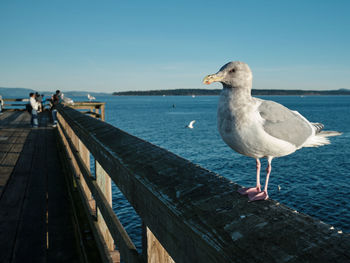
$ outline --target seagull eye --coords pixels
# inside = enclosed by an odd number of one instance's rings
[[[236,71],[236,69],[232,69],[228,72],[231,73],[235,73]]]

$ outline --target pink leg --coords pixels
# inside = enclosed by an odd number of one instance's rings
[[[256,182],[256,187],[248,188],[240,188],[238,191],[239,193],[243,195],[252,194],[256,194],[260,192],[261,192],[260,177],[260,172],[261,164],[259,159],[257,157],[256,162],[256,178],[257,184]]]
[[[269,181],[269,177],[272,169],[271,163],[272,159],[272,157],[268,157],[268,166],[266,170],[267,172],[265,184],[264,191],[260,192],[256,194],[253,193],[248,195],[250,201],[267,200],[269,196],[268,195],[267,190]]]

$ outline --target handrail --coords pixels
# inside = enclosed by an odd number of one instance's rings
[[[103,102],[89,102],[79,101],[69,105],[70,106],[75,109],[85,110],[89,110],[87,111],[80,111],[85,114],[93,116],[102,120],[106,119],[105,118],[105,103]],[[29,98],[3,98],[2,100],[4,101],[3,108],[5,110],[25,110],[27,105],[29,102]],[[50,106],[48,100],[45,100],[43,104],[44,109],[45,108]],[[28,102],[24,104],[18,103],[6,103],[8,102]],[[14,108],[5,108],[7,107],[16,107]]]
[[[60,131],[62,131],[69,144],[70,149],[71,149],[74,156],[81,171],[85,181],[94,197],[103,216],[106,220],[107,225],[113,237],[118,243],[120,247],[120,251],[122,256],[127,259],[127,262],[139,262],[139,256],[135,246],[132,242],[129,236],[123,227],[118,218],[109,204],[104,195],[104,194],[99,187],[79,154],[79,152],[76,148],[66,132],[64,128]],[[62,125],[62,121],[60,121],[61,127]]]
[[[29,104],[29,98],[3,98],[4,103],[3,108],[5,110],[25,110],[27,105]],[[27,102],[25,103],[5,103],[7,102]],[[49,104],[43,104],[44,107],[48,105]],[[8,107],[15,107],[13,108],[6,108]]]
[[[87,114],[97,118],[100,118],[101,120],[105,120],[105,103],[103,102],[83,102],[79,101],[81,102],[76,102],[72,105],[68,105],[75,109],[87,109],[90,111],[79,111],[85,114]]]
[[[29,99],[27,98],[5,98],[2,100],[11,102],[12,100],[12,102],[17,101],[22,101],[29,102]]]
[[[128,134],[109,124],[83,114],[67,106],[58,105],[60,129],[67,130],[61,135],[72,139],[68,144],[73,152],[72,156],[81,162],[73,140],[79,140],[90,152],[106,173],[115,183],[133,207],[147,227],[147,253],[148,262],[155,258],[163,258],[155,262],[173,262],[171,258],[178,262],[258,262],[262,261],[277,262],[330,261],[346,261],[350,256],[350,236],[306,215],[299,213],[272,200],[251,203],[237,193],[238,185],[225,178],[213,173],[150,143]],[[121,252],[121,257],[127,262],[141,261],[140,256],[128,259],[128,251],[134,251],[132,246],[127,245],[129,239],[120,237],[123,229],[116,230],[119,223],[111,223],[114,217],[97,184],[84,167],[78,164],[89,188]],[[157,245],[157,239],[165,251]]]
[[[25,108],[27,104],[17,103],[7,103],[10,102],[29,102],[29,99],[27,98],[4,98],[2,99],[4,104],[3,105],[3,110],[10,110],[5,108],[8,107],[16,107],[15,110],[25,110]],[[10,109],[13,110],[13,109],[14,108]]]

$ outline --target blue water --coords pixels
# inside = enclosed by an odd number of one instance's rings
[[[272,171],[269,184],[269,194],[271,198],[297,210],[317,218],[346,232],[350,232],[350,109],[350,96],[265,96],[261,98],[276,101],[291,109],[298,111],[310,121],[323,123],[326,130],[334,130],[343,132],[342,136],[330,138],[333,144],[317,148],[304,148],[288,156],[274,159],[272,163]],[[255,160],[236,153],[223,142],[218,133],[216,125],[217,96],[168,96],[162,97],[144,96],[120,96],[116,97],[101,97],[96,99],[106,102],[106,121],[117,127],[145,140],[153,143],[242,185],[251,186],[256,184]],[[140,220],[115,187],[113,191],[113,207],[136,245],[140,249]],[[194,129],[184,128],[191,120],[196,120]],[[262,165],[266,167],[266,160],[262,160]],[[261,178],[265,178],[263,168]],[[281,187],[280,192],[277,185]]]

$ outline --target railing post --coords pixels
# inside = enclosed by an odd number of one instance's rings
[[[99,163],[96,160],[95,164],[96,174],[96,180],[97,184],[102,192],[112,208],[112,198],[111,183],[111,179]],[[102,215],[98,209],[97,210],[97,222],[101,232],[103,236],[107,246],[110,251],[114,251],[114,242]]]
[[[96,206],[95,201],[92,196],[92,194],[83,176],[80,176],[80,181],[84,192],[89,203],[90,208],[96,216]],[[80,156],[82,159],[87,168],[90,170],[90,153],[86,146],[82,143],[80,139],[78,139],[78,145],[75,147],[80,150],[79,151]]]
[[[104,121],[105,121],[105,104],[103,104],[100,106],[100,110],[101,120]]]
[[[175,263],[175,262],[160,243],[147,226],[142,226],[144,227],[143,232],[144,237],[143,244],[144,245],[143,250],[146,250],[147,254],[147,258],[146,262],[149,263]]]

